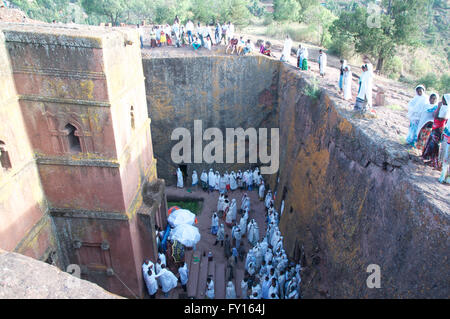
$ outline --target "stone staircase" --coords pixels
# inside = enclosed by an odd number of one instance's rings
[[[216,260],[208,261],[207,255],[203,257],[203,252],[197,251],[186,251],[185,259],[189,269],[189,279],[187,285],[187,297],[194,299],[206,299],[206,283],[208,276],[211,276],[214,281],[215,289],[215,299],[224,299],[226,294],[226,280],[225,282],[226,266],[224,263],[216,263]],[[236,268],[235,271],[235,277],[233,281],[235,285],[237,298],[241,298],[241,294],[240,283],[244,276],[244,270]]]

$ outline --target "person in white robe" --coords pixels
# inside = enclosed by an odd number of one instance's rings
[[[288,34],[285,39],[283,49],[281,54],[280,61],[284,62],[288,62],[289,60],[290,54],[291,56],[292,41],[289,36]]]
[[[228,281],[228,283],[226,289],[226,299],[235,299],[237,298],[236,295],[235,287],[232,281]]]
[[[214,285],[214,281],[209,277],[207,278],[206,291],[206,297],[209,299],[214,299],[215,297]]]
[[[261,284],[260,284],[255,281],[254,281],[252,286],[251,291],[252,296],[254,296],[256,292],[257,296],[258,297],[254,299],[260,299],[261,297],[261,293],[262,287],[261,289]]]
[[[276,231],[272,237],[270,243],[270,244],[274,249],[276,245],[277,244],[279,239],[281,235],[281,232],[280,231]]]
[[[240,227],[242,236],[244,236],[246,234],[248,218],[248,211],[245,211],[244,215],[240,218],[239,227]]]
[[[221,224],[217,232],[215,244],[213,245],[217,245],[218,242],[221,242],[221,246],[223,247],[225,232],[224,224]]]
[[[248,197],[247,193],[244,193],[241,200],[240,212],[242,213],[245,209],[246,202],[246,198]]]
[[[275,250],[277,251],[281,251],[281,250],[283,247],[283,236],[280,236],[279,240],[278,241],[275,246]]]
[[[229,212],[227,212],[231,214],[231,220],[233,224],[236,221],[237,211],[236,199],[233,198],[230,205]]]
[[[273,255],[272,251],[269,249],[268,249],[265,254],[264,258],[266,265],[270,264],[268,263],[272,261]]]
[[[219,223],[219,219],[217,214],[218,213],[214,212],[211,219],[211,234],[216,235],[218,230]]]
[[[200,178],[202,186],[202,189],[205,190],[208,188],[208,177],[207,173],[203,170]]]
[[[372,104],[372,71],[370,71],[367,63],[363,67],[363,72],[359,79],[360,84],[359,89],[357,96],[357,100],[355,106],[355,110],[359,110],[363,113],[367,112],[367,111],[371,110]]]
[[[346,65],[344,68],[343,83],[343,96],[344,100],[351,100],[352,96],[352,74],[351,69],[349,65]]]
[[[230,185],[230,174],[228,174],[228,170],[227,172],[226,170],[224,175],[225,179],[226,191],[230,191],[231,190]]]
[[[239,188],[242,189],[243,189],[244,186],[243,181],[243,175],[241,171],[242,170],[238,170],[237,174],[236,175],[236,180]]]
[[[418,127],[424,105],[428,105],[428,96],[425,95],[425,89],[423,85],[418,85],[415,89],[416,94],[414,98],[408,103],[408,117],[410,122],[409,131],[405,141],[411,146],[414,147],[417,140],[418,131]]]
[[[267,209],[271,206],[270,205],[272,198],[272,193],[270,189],[269,189],[266,195],[265,200],[265,205]]]
[[[271,285],[271,281],[269,275],[266,275],[263,280],[261,287],[262,293],[262,299],[268,299],[269,295],[269,289]]]
[[[257,166],[253,172],[253,182],[255,186],[259,186],[259,169]]]
[[[301,59],[301,55],[303,51],[302,45],[300,43],[296,53],[297,59],[297,68],[301,69],[302,66],[301,61],[302,63]]]
[[[155,274],[159,274],[160,270],[161,272],[162,267],[162,263],[160,258],[158,258],[156,263],[155,264]]]
[[[177,187],[179,188],[183,188],[183,176],[181,171],[180,168],[177,168]]]
[[[248,270],[248,267],[251,262],[255,262],[254,250],[252,249],[250,249],[247,254],[245,262],[245,269]]]
[[[227,197],[226,196],[223,204],[223,211],[225,215],[225,219],[227,215],[230,207],[230,203]]]
[[[247,182],[248,190],[251,191],[252,191],[253,187],[253,183],[254,183],[253,179],[253,175],[251,171],[248,171],[247,178]]]
[[[271,296],[273,295],[274,293],[277,297],[278,295],[279,288],[278,287],[276,278],[272,278],[271,280],[271,284],[269,288],[268,295]],[[271,299],[273,298],[268,298]]]
[[[213,191],[215,187],[215,175],[212,169],[210,169],[209,172],[208,179],[209,187],[209,191]]]
[[[288,284],[286,291],[286,299],[298,299],[298,286],[296,281],[296,277],[293,277]]]
[[[247,185],[248,180],[248,171],[244,171],[242,175],[243,186],[245,190],[246,188],[247,190],[248,184]]]
[[[261,255],[262,253],[263,257],[268,248],[268,242],[267,237],[264,237],[262,241],[260,243],[259,241],[259,246],[261,251]]]
[[[368,101],[367,105],[367,109],[369,112],[372,108],[372,96],[373,80],[374,76],[373,67],[372,63],[368,62],[367,61],[366,66],[369,75],[368,84],[367,101]]]
[[[161,271],[154,277],[157,279],[159,278],[162,288],[163,294],[167,297],[169,291],[177,286],[178,280],[177,278],[170,270],[166,269],[166,265],[164,263],[161,267]]]
[[[186,293],[186,287],[188,280],[189,275],[189,271],[186,263],[184,263],[183,266],[178,269],[179,274],[180,278],[180,281],[183,289]]]
[[[308,48],[304,46],[303,45],[302,50],[300,56],[300,68],[303,70],[307,70],[307,60],[309,59],[309,55]],[[306,60],[305,62],[303,61]]]
[[[198,176],[196,170],[193,170],[192,177],[192,187],[196,186],[198,183]]]
[[[166,262],[166,258],[165,254],[162,253],[158,253],[158,257],[160,260],[161,261],[161,265],[163,264],[167,265]]]
[[[259,187],[258,194],[260,201],[264,200],[265,186],[263,181],[262,181]]]
[[[227,178],[225,175],[222,175],[219,180],[219,192],[222,194],[226,192],[226,188]]]
[[[154,263],[149,260],[145,260],[145,261],[142,266],[143,275],[144,273],[145,275],[148,271],[148,269],[150,269],[154,270]]]
[[[250,212],[250,199],[246,193],[245,193],[243,197],[242,196],[241,207],[241,212],[245,212],[246,211]]]
[[[439,182],[443,184],[450,184],[450,120],[448,120],[444,128],[442,136],[442,140],[440,146],[440,156],[442,163],[442,169],[441,174],[439,178]],[[441,118],[450,118],[450,110],[449,106],[450,98],[450,93],[448,93],[443,96],[441,108],[438,116]]]
[[[251,261],[250,263],[249,261],[248,267],[246,269],[249,275],[251,276],[255,275],[257,271],[256,272],[256,267],[255,262]]]
[[[235,247],[237,248],[235,249],[239,249],[240,245],[240,241],[242,237],[242,236],[239,226],[235,226],[234,228],[234,232],[233,236],[235,239],[236,243]]]
[[[248,238],[249,243],[253,246],[255,246],[259,239],[259,229],[257,224],[255,220],[253,218],[247,228]]]
[[[226,226],[231,226],[233,223],[233,212],[232,214],[231,209],[228,209],[226,213],[225,222],[228,225]]]
[[[244,277],[241,282],[241,299],[248,299],[248,278],[246,277]]]
[[[220,215],[221,211],[222,213],[224,209],[225,196],[224,194],[220,194],[219,197],[217,205],[217,211]]]
[[[220,172],[216,171],[215,176],[215,183],[214,190],[219,191],[220,189],[220,178],[221,178],[219,173]]]
[[[232,191],[236,190],[238,186],[237,183],[236,179],[236,175],[234,171],[232,171],[230,175],[230,188]]]
[[[146,272],[143,273],[144,280],[146,284],[147,289],[151,299],[154,299],[158,288],[158,284],[156,280],[154,270],[153,271],[150,267]]]
[[[320,76],[324,77],[327,65],[327,56],[325,52],[322,51],[324,50],[319,50],[319,55],[318,59],[319,69]]]
[[[417,140],[419,139],[422,129],[427,125],[432,126],[434,119],[433,113],[437,108],[438,106],[439,96],[440,95],[435,92],[431,92],[429,96],[429,100],[428,103],[423,104],[421,112],[421,116],[419,122],[417,132]],[[431,132],[431,126],[429,129],[428,137]],[[426,139],[424,144],[425,144],[427,139]],[[424,149],[425,145],[423,145]],[[423,149],[420,150],[423,151]]]

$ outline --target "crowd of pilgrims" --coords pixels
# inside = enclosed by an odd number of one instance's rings
[[[190,19],[185,24],[181,24],[179,18],[176,16],[172,25],[168,24],[164,25],[155,25],[150,28],[150,48],[169,46],[181,47],[190,46],[195,50],[202,48],[211,50],[213,46],[217,46],[222,44],[226,45],[226,53],[241,55],[245,55],[252,52],[255,52],[255,48],[250,39],[244,39],[241,35],[240,37],[235,34],[235,27],[233,23],[229,21],[225,23],[208,24],[202,25],[199,21],[195,24]],[[256,44],[260,54],[270,56],[274,56],[271,52],[271,42],[259,40]],[[141,48],[144,48],[144,29],[138,23],[137,27],[140,36]]]
[[[200,179],[203,190],[209,192],[220,192],[216,210],[211,216],[211,234],[215,236],[215,245],[220,244],[223,249],[227,263],[225,280],[227,281],[226,294],[226,299],[236,299],[236,289],[232,280],[238,258],[245,263],[245,275],[240,285],[242,299],[298,299],[300,295],[301,265],[289,261],[283,246],[283,237],[278,227],[280,215],[274,207],[274,197],[270,189],[266,191],[264,181],[258,169],[219,174],[210,169],[209,173],[202,172]],[[160,287],[166,298],[171,290],[177,287],[179,281],[185,292],[189,276],[189,270],[186,263],[178,268],[178,277],[167,268],[165,253],[159,252],[156,264],[147,259],[142,266],[143,276],[146,283],[150,298],[155,298],[157,292]],[[259,199],[264,202],[266,229],[265,235],[261,239],[259,233],[259,226],[254,218],[249,221],[249,213],[251,209],[251,202],[249,196],[244,193],[238,210],[236,199],[229,200],[228,193],[239,188],[243,190],[257,190]],[[215,299],[214,279],[208,276],[205,291],[206,298]],[[183,187],[183,179],[180,169],[177,169],[177,187]],[[197,173],[193,170],[192,179],[192,187],[199,184]],[[251,248],[246,253],[242,241],[245,236]],[[225,231],[225,225],[232,228],[231,233],[231,239]],[[213,258],[210,251],[207,258]],[[238,211],[241,217],[237,220]],[[223,223],[219,222],[222,217]]]
[[[298,299],[300,295],[300,279],[301,265],[290,263],[283,247],[283,237],[278,227],[280,215],[274,206],[274,197],[270,189],[266,191],[264,180],[260,174],[259,167],[252,170],[248,170],[221,174],[210,169],[208,173],[203,169],[200,179],[202,189],[209,192],[218,191],[219,195],[216,212],[213,212],[211,219],[211,233],[216,236],[215,245],[220,244],[224,248],[224,252],[227,262],[226,280],[228,281],[226,288],[226,299],[236,299],[236,291],[232,280],[234,268],[239,257],[245,264],[245,276],[241,283],[242,298],[248,299]],[[228,194],[238,188],[242,190],[257,190],[259,199],[264,202],[267,229],[264,237],[260,239],[259,226],[255,219],[249,220],[249,213],[251,209],[250,197],[245,192],[241,199],[239,209],[236,199],[229,199]],[[214,299],[214,281],[211,277],[207,279],[206,298]],[[183,187],[183,177],[179,168],[177,174],[177,187]],[[252,248],[245,254],[242,240],[245,236]],[[192,186],[198,185],[199,181],[197,173],[194,169],[192,176]],[[231,227],[231,239],[225,231],[225,226]],[[239,211],[239,222],[237,217]]]
[[[425,94],[425,87],[419,84],[415,89],[417,95],[408,103],[408,115],[410,122],[409,131],[405,141],[412,147],[416,148],[421,154],[425,164],[433,167],[433,169],[442,171],[438,182],[450,184],[450,181],[450,121],[447,120],[450,116],[450,111],[448,105],[450,101],[450,94],[445,94],[439,102],[439,94],[435,92],[431,92],[429,96]]]

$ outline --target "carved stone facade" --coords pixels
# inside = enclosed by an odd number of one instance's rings
[[[145,289],[140,267],[144,259],[156,257],[155,226],[165,227],[166,203],[164,194],[149,207],[143,201],[143,185],[157,182],[156,163],[153,157],[150,123],[147,112],[143,71],[139,46],[124,44],[130,39],[139,44],[137,33],[131,30],[120,31],[91,27],[59,27],[50,25],[0,24],[0,63],[5,66],[2,76],[9,81],[9,86],[0,92],[2,102],[0,117],[7,129],[0,129],[2,175],[8,166],[19,167],[18,154],[25,156],[32,170],[18,179],[11,174],[0,182],[0,189],[15,189],[0,198],[0,224],[5,225],[0,233],[0,248],[16,251],[41,260],[50,260],[64,270],[70,265],[77,264],[81,269],[81,277],[97,283],[109,291],[128,297],[142,296]],[[155,192],[165,194],[163,181]],[[37,207],[29,213],[26,207]],[[15,112],[11,122],[11,109]],[[26,186],[34,182],[32,189]],[[27,204],[21,206],[24,197]],[[12,220],[17,221],[18,225],[13,225]]]

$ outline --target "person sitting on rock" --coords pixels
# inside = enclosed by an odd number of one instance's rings
[[[194,36],[194,40],[192,44],[193,47],[195,51],[201,47],[201,44],[197,36]]]

